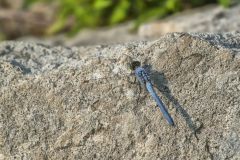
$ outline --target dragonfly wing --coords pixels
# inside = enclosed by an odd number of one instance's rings
[[[157,105],[158,105],[160,109],[163,114],[163,115],[166,119],[170,125],[174,125],[174,122],[172,118],[168,112],[166,108],[161,100],[158,96],[153,88],[152,84],[149,82],[147,82],[146,85],[146,87],[149,92],[153,98],[157,103]]]

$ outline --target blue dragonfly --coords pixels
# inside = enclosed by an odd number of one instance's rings
[[[166,108],[154,89],[152,84],[151,81],[149,73],[144,67],[141,67],[141,63],[138,61],[133,61],[131,65],[131,69],[134,71],[136,78],[137,78],[141,85],[145,86],[148,91],[152,97],[156,102],[160,109],[163,114],[164,117],[170,125],[174,126],[174,122],[172,118],[168,112]]]
[[[133,61],[133,60],[130,56],[130,63],[128,60],[128,69],[130,68],[133,73],[131,75],[135,73],[135,77],[137,78],[141,85],[146,87],[147,91],[149,92],[152,97],[156,102],[160,109],[163,114],[164,117],[170,125],[174,126],[174,122],[172,118],[168,112],[165,106],[159,97],[154,89],[153,85],[151,81],[150,75],[151,75],[150,71],[146,70],[148,69],[144,67],[145,66],[141,67],[141,63],[138,61]],[[108,57],[98,57],[97,59],[99,60],[99,64],[102,64],[102,61],[105,60],[104,63],[107,66],[112,64],[113,63],[117,64],[114,66],[118,66],[117,61],[116,59],[112,59]],[[112,76],[108,77],[107,75],[107,78],[115,78],[119,78],[118,74],[119,75],[122,77],[129,77],[129,74],[128,76],[123,73],[119,71],[118,70],[117,75],[116,75],[109,73]],[[99,76],[101,77],[97,77],[93,79],[97,80],[104,79],[106,78],[105,76],[103,77]],[[83,81],[87,83],[90,81],[88,80]],[[97,99],[96,103],[98,101]],[[102,66],[101,68],[103,69]],[[91,79],[94,77],[90,78]],[[94,58],[96,58],[95,56]],[[123,72],[125,72],[124,70]],[[108,95],[107,93],[106,95]]]

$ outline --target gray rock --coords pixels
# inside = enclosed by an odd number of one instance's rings
[[[18,42],[5,42],[0,44],[0,159],[135,159],[238,159],[240,155],[240,120],[240,70],[239,33],[215,34],[200,34],[174,33],[163,36],[158,41],[133,43],[114,45],[103,45],[75,48],[51,47],[39,44]],[[133,60],[138,60],[150,65],[153,81],[175,122],[176,126],[172,127],[168,125],[155,103],[145,91],[139,92],[138,84],[134,83],[134,79],[128,67]]]
[[[132,31],[134,26],[134,22],[130,22],[122,24],[112,27],[103,27],[96,29],[84,29],[80,31],[80,32],[73,37],[70,37],[63,34],[57,35],[52,37],[42,38],[30,36],[28,37],[22,37],[17,40],[28,42],[32,42],[33,41],[38,43],[42,43],[48,45],[54,46],[59,45],[68,46],[68,47],[72,46],[93,45],[97,45],[101,44],[102,45],[111,44],[128,43],[134,41],[138,41],[149,40],[149,38],[144,38],[137,35],[136,32]]]
[[[240,5],[235,5],[227,9],[219,6],[213,5],[203,7],[187,11],[171,16],[170,16],[165,19],[144,24],[139,27],[139,31],[138,33],[140,37],[157,37],[164,34],[171,32],[213,32],[215,33],[240,31],[240,23],[239,19],[240,13]]]
[[[134,22],[130,22],[122,24],[112,27],[106,27],[94,29],[89,29],[81,30],[77,35],[73,37],[69,37],[64,34],[46,38],[32,37],[33,36],[27,37],[25,36],[18,39],[18,40],[31,42],[33,41],[50,45],[78,46],[87,45],[94,45],[99,44],[104,45],[108,44],[127,43],[134,41],[151,40],[155,40],[164,34],[168,33],[177,32],[209,32],[213,33],[230,32],[239,32],[240,24],[239,18],[240,16],[240,5],[236,5],[231,7],[227,9],[216,5],[212,5],[208,6],[202,7],[196,9],[192,9],[175,15],[170,16],[165,19],[155,21],[143,24],[139,27],[138,34],[133,30],[134,26]],[[4,23],[7,29],[9,29],[9,25],[6,23]],[[16,32],[19,33],[18,27]]]

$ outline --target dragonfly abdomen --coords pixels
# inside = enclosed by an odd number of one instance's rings
[[[174,125],[174,122],[167,110],[163,103],[159,97],[156,93],[154,89],[153,88],[152,84],[148,82],[146,83],[146,87],[150,94],[156,102],[160,109],[164,117],[168,122],[170,125]]]
[[[174,122],[167,110],[160,98],[158,96],[153,88],[153,86],[151,82],[149,74],[144,68],[139,66],[135,70],[135,74],[137,78],[140,82],[141,84],[145,86],[150,94],[156,102],[160,109],[163,114],[164,118],[167,120],[170,125],[174,125]]]

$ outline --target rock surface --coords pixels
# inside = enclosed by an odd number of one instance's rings
[[[18,39],[18,40],[31,42],[33,41],[43,43],[49,45],[79,46],[82,45],[93,45],[100,44],[104,45],[108,44],[127,43],[134,41],[147,40],[155,40],[164,34],[168,33],[177,32],[211,32],[215,33],[224,32],[233,32],[240,31],[240,22],[238,17],[240,17],[240,5],[236,5],[227,9],[214,5],[201,8],[189,10],[167,18],[163,20],[155,21],[150,23],[142,24],[139,29],[139,32],[137,33],[133,31],[134,26],[134,22],[130,22],[118,25],[119,26],[99,28],[94,30],[90,29],[83,30],[74,37],[68,37],[64,35],[60,35],[49,38],[38,38],[30,36],[28,37],[25,36]]]
[[[102,45],[76,48],[51,47],[39,44],[20,42],[5,42],[0,44],[0,155],[0,159],[238,159],[240,155],[240,104],[240,34],[236,33],[216,34],[198,34],[174,33],[163,36],[158,41],[133,43],[114,45]],[[144,90],[140,92],[128,67],[132,60],[138,60],[151,65],[153,81],[175,122],[175,127],[169,126],[151,98]]]
[[[50,26],[53,25],[54,22],[56,18],[56,13],[57,7],[53,4],[36,3],[33,5],[28,9],[23,9],[24,7],[24,1],[22,0],[0,0],[0,34],[1,34],[7,39],[15,39],[24,36],[41,36],[45,34]]]
[[[223,32],[227,32],[240,31],[240,23],[239,19],[240,15],[240,5],[236,5],[230,8],[226,9],[222,7],[213,5],[215,6],[208,6],[187,11],[184,12],[167,18],[166,19],[144,24],[139,28],[139,36],[142,37],[157,37],[157,36],[172,32],[212,32],[216,33]]]
[[[99,45],[127,43],[134,41],[137,41],[150,40],[150,38],[141,37],[136,34],[135,32],[131,31],[133,28],[134,24],[131,22],[127,23],[112,27],[103,27],[98,29],[92,30],[94,29],[85,29],[81,31],[76,35],[74,37],[70,37],[63,34],[52,37],[47,37],[43,38],[35,37],[32,36],[19,38],[18,40],[27,42],[31,42],[33,41],[38,43],[42,43],[47,45],[56,46],[60,45],[65,46],[71,47],[72,46],[93,45]]]

